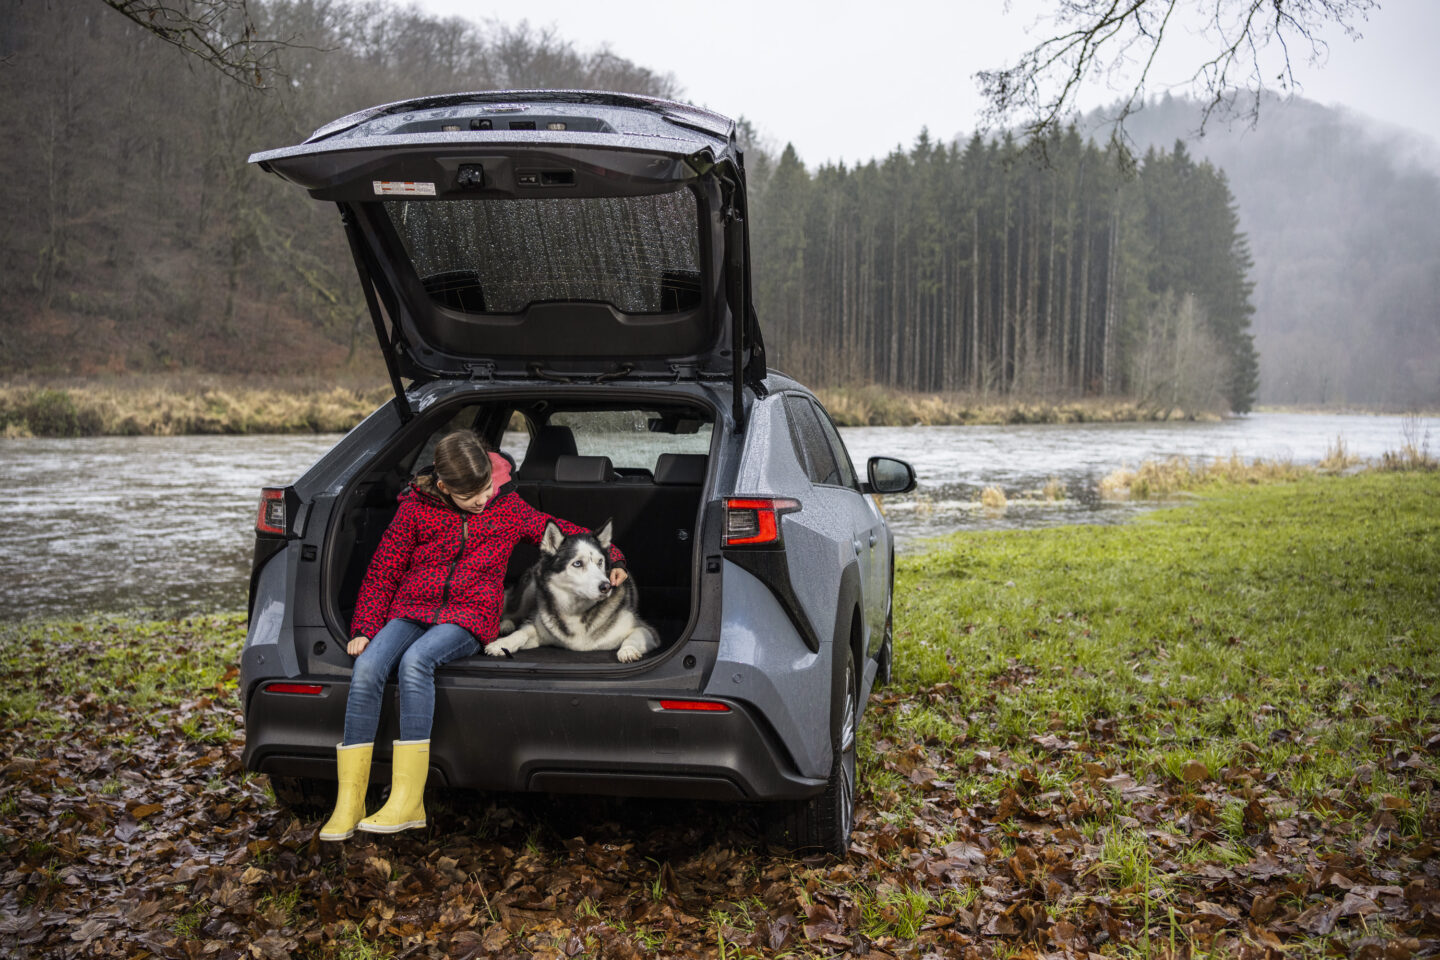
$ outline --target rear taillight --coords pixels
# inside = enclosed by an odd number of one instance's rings
[[[257,532],[274,535],[283,536],[287,534],[287,524],[285,488],[262,488],[258,517],[256,523]]]
[[[661,709],[669,711],[718,712],[729,712],[730,708],[727,704],[711,701],[668,700],[659,701]]]
[[[781,543],[781,533],[779,519],[784,514],[799,511],[802,505],[794,499],[758,498],[730,498],[726,502],[725,546],[776,544]]]
[[[264,688],[266,693],[289,694],[316,695],[322,693],[324,689],[323,685],[285,682],[268,683]]]

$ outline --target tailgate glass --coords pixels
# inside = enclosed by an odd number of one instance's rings
[[[687,189],[665,194],[627,197],[497,198],[454,200],[392,200],[384,204],[416,272],[432,300],[450,309],[471,313],[517,313],[534,303],[565,301],[603,302],[626,314],[657,314],[689,309],[701,303],[699,200]]]

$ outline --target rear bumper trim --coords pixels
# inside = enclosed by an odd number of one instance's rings
[[[729,699],[727,712],[659,711],[655,690],[625,693],[509,686],[438,684],[431,745],[431,770],[445,785],[468,789],[746,800],[794,799],[814,795],[824,788],[825,780],[799,775],[763,720],[745,703]],[[253,695],[247,708],[245,768],[275,775],[334,779],[334,745],[342,737],[348,684],[327,676],[327,697]],[[371,780],[388,768],[391,742],[398,737],[394,684],[387,687]]]

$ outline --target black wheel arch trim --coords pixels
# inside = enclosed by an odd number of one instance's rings
[[[844,651],[849,650],[854,658],[857,678],[863,679],[865,658],[863,643],[864,619],[861,613],[861,581],[858,563],[853,561],[842,571],[832,649],[831,731],[839,729],[844,702],[845,664]],[[861,633],[859,637],[851,636],[858,622]],[[856,693],[858,703],[859,689]]]

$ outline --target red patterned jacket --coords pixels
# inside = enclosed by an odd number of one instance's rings
[[[409,485],[399,496],[399,508],[375,552],[361,586],[349,635],[372,638],[390,619],[405,618],[433,624],[453,623],[468,629],[483,645],[496,639],[503,602],[503,579],[512,549],[521,538],[538,544],[548,521],[553,520],[567,535],[589,531],[536,510],[514,492],[513,484],[505,483],[479,513],[466,513]],[[609,557],[613,564],[624,565],[624,555],[612,544]]]

